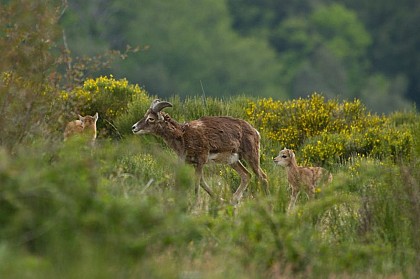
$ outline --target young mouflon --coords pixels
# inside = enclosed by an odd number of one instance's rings
[[[96,125],[98,118],[98,113],[97,113],[93,116],[88,115],[84,116],[78,115],[79,119],[77,120],[72,121],[67,124],[64,133],[64,139],[65,141],[71,137],[77,135],[83,135],[91,138],[92,141],[95,141],[97,134],[97,130]]]
[[[279,155],[273,159],[276,164],[286,168],[287,173],[287,177],[291,191],[291,201],[289,205],[289,210],[295,205],[298,194],[301,190],[303,190],[308,193],[309,197],[313,198],[315,194],[316,187],[321,185],[331,183],[332,179],[332,174],[324,168],[320,167],[308,167],[298,166],[296,159],[295,154],[293,150],[285,148],[279,152]]]

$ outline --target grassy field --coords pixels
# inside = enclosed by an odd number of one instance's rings
[[[49,136],[35,136],[11,148],[0,147],[0,278],[337,278],[418,278],[420,274],[420,141],[420,119],[417,112],[398,112],[388,116],[379,116],[369,113],[359,101],[341,102],[314,95],[304,99],[281,102],[268,99],[255,100],[242,97],[225,100],[198,97],[185,100],[171,98],[174,107],[165,110],[181,123],[205,115],[229,115],[249,120],[262,134],[261,155],[262,167],[269,176],[271,196],[266,198],[254,178],[241,203],[235,207],[211,198],[201,189],[199,204],[195,205],[193,168],[179,161],[175,154],[154,136],[137,136],[129,134],[131,125],[141,118],[153,99],[144,94],[131,102],[115,118],[100,118],[107,114],[94,105],[100,116],[98,124],[101,130],[96,147],[92,148],[79,138],[63,143],[61,136],[64,127],[59,123]],[[272,157],[285,146],[295,148],[300,165],[321,165],[333,172],[333,185],[318,192],[315,200],[309,200],[302,194],[294,211],[286,212],[289,201],[289,193],[284,169],[273,164]],[[227,166],[210,165],[204,170],[208,183],[220,197],[229,200],[240,181],[235,172]]]

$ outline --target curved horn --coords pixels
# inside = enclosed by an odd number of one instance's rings
[[[158,103],[161,101],[158,99],[156,99],[152,101],[150,108],[151,109]]]
[[[157,99],[153,101],[151,107],[150,107],[153,112],[157,113],[161,111],[163,109],[167,107],[172,107],[172,104],[168,102],[164,101],[161,102],[159,99]]]

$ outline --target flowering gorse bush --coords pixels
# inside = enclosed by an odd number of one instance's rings
[[[246,113],[250,120],[268,140],[276,143],[281,146],[300,150],[300,157],[306,161],[320,164],[335,160],[345,160],[352,156],[359,155],[374,156],[382,158],[393,158],[408,155],[413,141],[411,133],[402,126],[397,127],[385,116],[372,115],[359,100],[339,102],[335,100],[327,100],[319,94],[315,93],[307,98],[301,98],[284,102],[267,99],[260,99],[256,101],[250,101],[246,109]]]
[[[147,98],[145,91],[137,85],[129,84],[127,80],[125,79],[116,80],[111,74],[109,77],[101,77],[94,79],[87,79],[81,87],[77,87],[70,92],[62,92],[62,99],[65,101],[66,111],[81,114],[83,115],[88,114],[92,115],[97,112],[99,113],[99,119],[98,124],[102,131],[112,135],[116,133],[113,123],[117,117],[127,112],[128,108],[128,104],[136,98]]]

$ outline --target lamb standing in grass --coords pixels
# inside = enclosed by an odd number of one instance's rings
[[[306,167],[298,166],[296,160],[293,150],[288,149],[284,148],[286,149],[281,150],[278,156],[273,159],[276,164],[285,167],[287,171],[287,176],[290,188],[291,188],[291,200],[288,209],[289,210],[293,208],[296,202],[299,193],[302,189],[306,191],[309,195],[309,197],[313,198],[315,194],[316,187],[322,184],[331,183],[332,179],[332,174],[325,169],[321,167]]]

